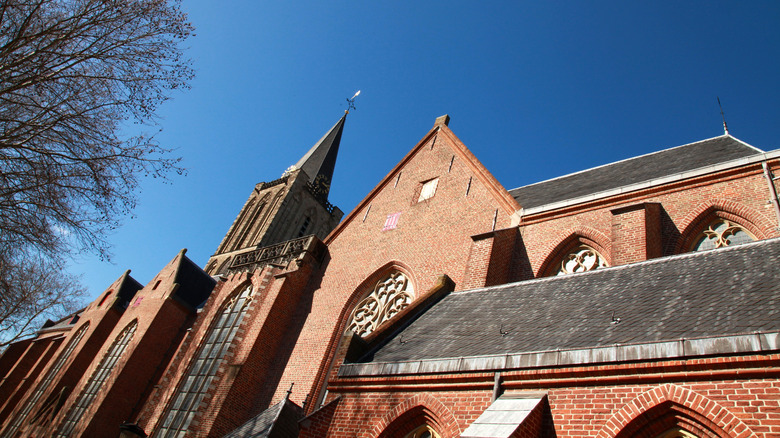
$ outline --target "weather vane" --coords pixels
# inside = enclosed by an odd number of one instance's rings
[[[359,89],[351,98],[347,98],[348,106],[347,112],[351,109],[356,110],[354,103],[355,98],[359,95],[361,91]]]

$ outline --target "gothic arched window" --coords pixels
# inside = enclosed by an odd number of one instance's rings
[[[89,325],[89,321],[80,327],[56,361],[49,370],[44,378],[35,391],[25,404],[19,414],[15,416],[9,428],[4,436],[14,436],[23,422],[32,410],[32,409],[51,384],[86,332]]]
[[[93,402],[98,392],[106,381],[131,340],[137,327],[137,320],[135,320],[125,328],[114,341],[110,348],[106,353],[97,367],[90,377],[87,383],[62,424],[56,436],[59,437],[69,437],[80,419]]]
[[[371,333],[384,322],[390,319],[413,301],[414,297],[414,288],[405,274],[399,271],[393,271],[377,282],[375,286],[369,294],[357,304],[351,315],[348,329],[360,336],[365,336]]]
[[[754,241],[755,237],[742,226],[734,222],[722,218],[718,218],[709,224],[699,235],[694,241],[691,250],[696,251],[706,250],[747,243]]]
[[[249,284],[239,293],[234,295],[227,303],[216,317],[215,321],[208,331],[196,356],[192,359],[186,374],[180,379],[181,384],[174,395],[155,437],[176,437],[184,435],[196,413],[199,405],[206,393],[245,315],[253,296],[253,287]]]
[[[587,245],[581,244],[573,249],[562,258],[555,275],[563,275],[567,274],[591,271],[608,266],[603,256],[593,248]]]

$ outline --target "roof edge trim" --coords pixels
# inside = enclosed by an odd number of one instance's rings
[[[780,331],[764,332],[662,341],[632,344],[624,344],[563,350],[553,350],[495,355],[393,362],[379,362],[359,364],[344,364],[340,367],[338,375],[342,377],[358,377],[365,376],[475,372],[544,368],[562,366],[579,366],[593,364],[613,363],[733,354],[746,354],[780,350]]]
[[[680,181],[717,172],[770,160],[780,158],[780,149],[762,153],[696,169],[659,178],[619,187],[612,189],[583,196],[534,207],[523,209],[522,216],[525,217],[540,213],[619,195],[653,187]],[[565,176],[574,175],[570,174]]]

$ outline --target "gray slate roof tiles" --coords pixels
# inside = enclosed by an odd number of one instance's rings
[[[298,429],[297,422],[302,416],[302,409],[292,402],[286,399],[284,399],[254,417],[222,438],[268,438],[293,437],[298,436]]]
[[[730,136],[717,137],[621,161],[541,182],[513,189],[509,192],[523,208],[531,208],[614,189],[631,184],[643,182],[737,159],[758,154],[762,151]]]
[[[507,285],[449,294],[375,352],[371,361],[382,362],[463,357],[595,347],[618,344],[651,342],[780,330],[780,270],[778,266],[780,238],[722,249],[675,256],[579,274],[526,281]],[[620,322],[612,323],[613,312]],[[402,334],[404,343],[397,342]]]

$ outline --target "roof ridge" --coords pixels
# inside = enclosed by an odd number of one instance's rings
[[[672,150],[680,148],[687,147],[706,142],[722,138],[730,138],[743,144],[762,153],[765,152],[738,139],[737,138],[727,134],[717,136],[664,149],[644,154],[627,158],[620,160],[596,166],[578,171],[533,183],[521,186],[508,190],[510,193],[516,190],[541,184],[592,171],[598,169],[617,164],[643,158]]]
[[[576,277],[579,278],[586,275],[601,275],[601,273],[611,272],[624,269],[631,269],[640,266],[655,264],[666,263],[670,261],[696,257],[703,257],[715,254],[721,254],[725,252],[736,251],[751,247],[757,246],[768,245],[773,243],[780,242],[780,237],[776,237],[742,244],[709,250],[688,252],[680,254],[675,254],[632,263],[615,266],[611,266],[580,273],[576,273],[559,276],[551,276],[520,281],[506,284],[452,292],[450,295],[462,295],[464,294],[499,290],[514,287],[521,283],[525,285],[527,284],[554,281]]]

